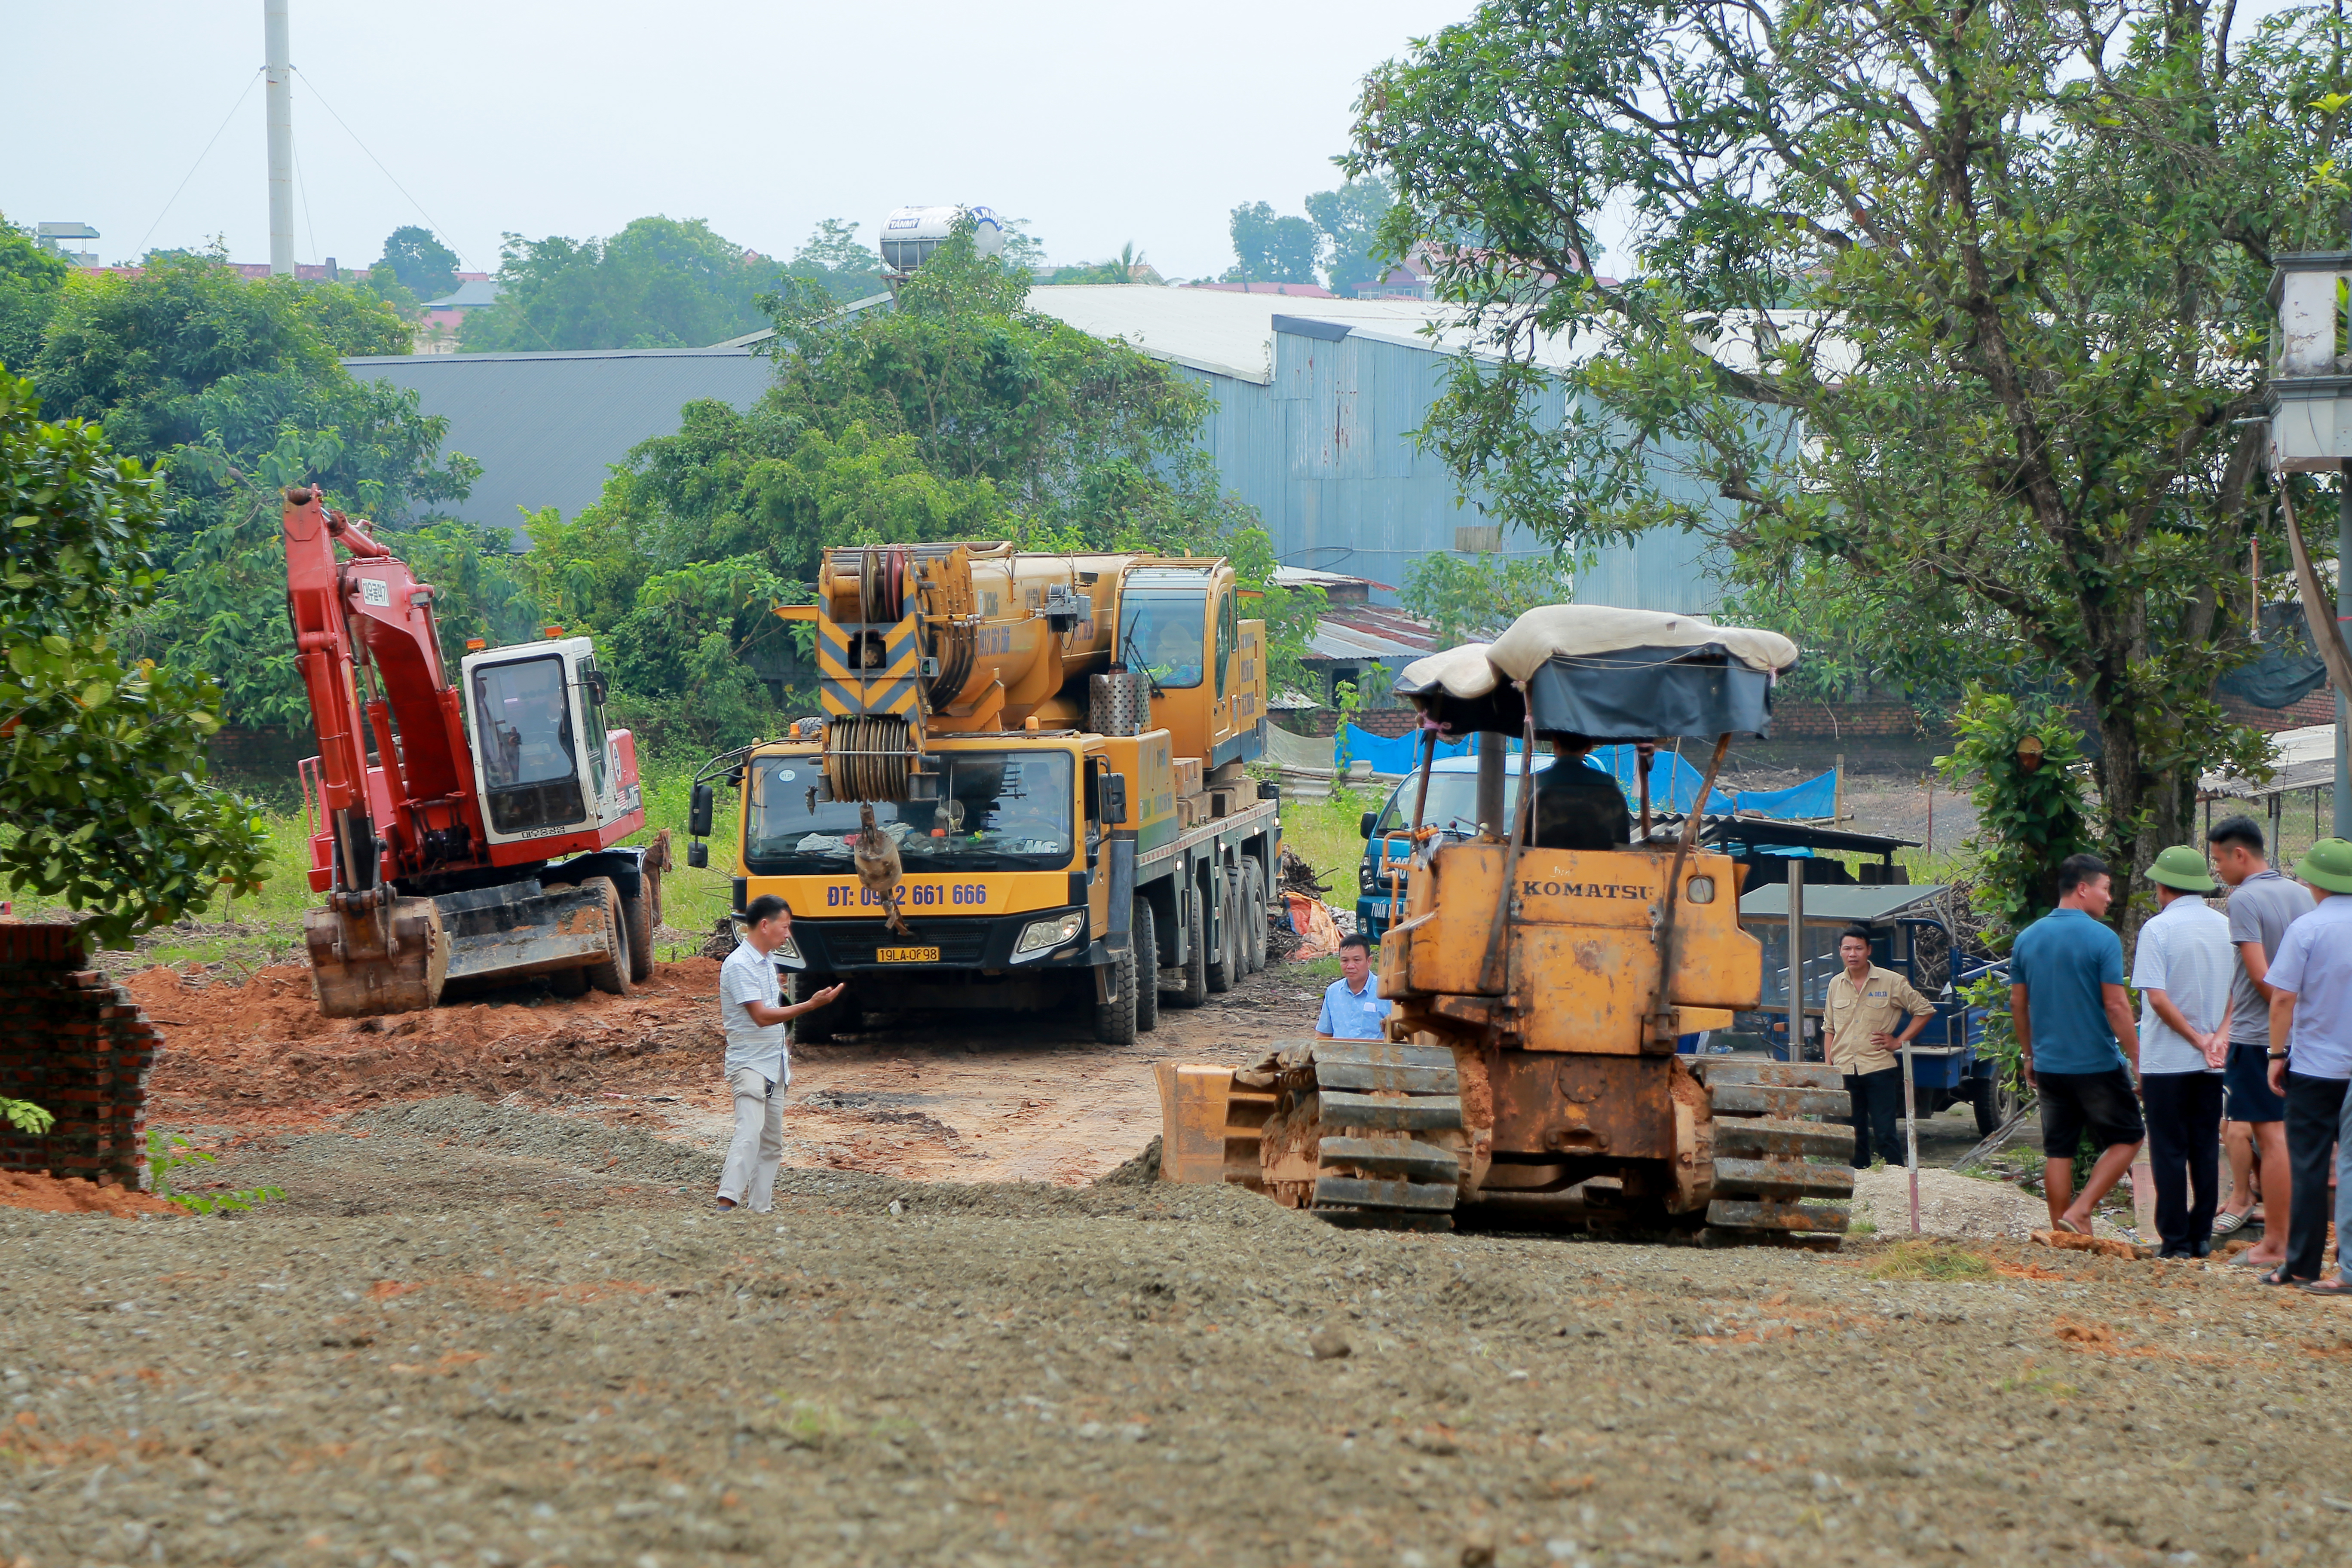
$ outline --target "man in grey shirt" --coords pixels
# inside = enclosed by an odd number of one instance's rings
[[[771,954],[790,937],[791,916],[782,900],[772,894],[752,899],[742,915],[743,941],[721,965],[720,1008],[727,1046],[725,1068],[734,1102],[734,1132],[721,1175],[716,1206],[724,1211],[746,1205],[755,1213],[768,1213],[782,1152],[782,1111],[790,1072],[785,1021],[829,1004],[844,988],[837,984],[796,1005],[782,1005],[781,987]]]
[[[2214,870],[2231,891],[2227,910],[2230,938],[2238,956],[2228,1032],[2231,1049],[2223,1066],[2226,1100],[2224,1140],[2231,1163],[2232,1189],[2215,1220],[2215,1235],[2225,1237],[2246,1224],[2255,1205],[2253,1181],[2257,1152],[2263,1211],[2279,1221],[2239,1261],[2252,1267],[2276,1267],[2284,1258],[2284,1217],[2289,1211],[2291,1177],[2284,1128],[2284,1099],[2268,1084],[2269,1013],[2273,994],[2265,978],[2288,925],[2315,907],[2309,890],[2269,867],[2262,826],[2250,817],[2239,815],[2216,824],[2207,833]]]

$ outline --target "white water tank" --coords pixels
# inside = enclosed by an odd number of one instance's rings
[[[1003,224],[994,210],[984,206],[939,205],[900,207],[887,214],[878,247],[887,270],[903,275],[914,271],[950,237],[958,222],[968,215],[974,226],[973,238],[976,250],[983,257],[1001,254],[1004,240]]]

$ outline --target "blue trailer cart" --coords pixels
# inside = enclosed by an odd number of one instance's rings
[[[1843,931],[1856,925],[1872,931],[1873,963],[1905,975],[1937,1008],[1912,1051],[1917,1114],[1928,1117],[1961,1102],[1970,1105],[1981,1135],[1990,1135],[2014,1104],[1999,1078],[1999,1063],[1978,1053],[1984,1037],[1984,1012],[1962,1002],[1953,978],[1966,984],[1987,967],[1986,959],[1956,952],[1952,931],[1939,910],[1948,890],[1942,884],[1819,886],[1809,881],[1804,889],[1800,963],[1806,1058],[1820,1060],[1819,1022],[1828,984],[1842,968],[1837,945]],[[1790,962],[1788,885],[1784,882],[1754,888],[1740,898],[1740,922],[1763,946],[1763,994],[1759,1015],[1742,1015],[1741,1022],[1765,1036],[1773,1059],[1789,1060],[1787,1034]]]

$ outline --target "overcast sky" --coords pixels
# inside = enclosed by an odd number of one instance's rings
[[[1361,0],[1343,7],[1286,0],[1204,0],[1150,9],[1086,0],[1034,0],[1014,6],[908,0],[885,6],[704,0],[668,5],[423,0],[387,8],[292,0],[298,259],[366,266],[394,226],[429,220],[473,269],[495,269],[499,234],[602,236],[645,214],[705,218],[734,242],[787,257],[824,217],[852,219],[870,244],[891,206],[962,201],[1028,219],[1055,262],[1100,259],[1131,239],[1170,277],[1211,274],[1229,266],[1228,209],[1258,199],[1298,214],[1305,193],[1333,186],[1360,75],[1420,36],[1469,14],[1472,0]],[[102,232],[91,247],[110,262],[224,236],[234,260],[268,259],[261,0],[120,0],[76,5],[0,0],[0,37],[20,93],[0,170],[0,209],[12,223],[79,219]]]

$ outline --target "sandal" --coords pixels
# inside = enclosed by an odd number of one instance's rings
[[[2340,1276],[2333,1279],[2316,1279],[2300,1282],[2298,1289],[2310,1293],[2336,1297],[2352,1297],[2352,1280]]]
[[[2074,1235],[2089,1235],[2090,1231],[2063,1215],[2053,1221],[2053,1229]]]
[[[2285,1266],[2282,1264],[2276,1268],[2257,1276],[2257,1282],[2264,1286],[2278,1287],[2298,1285],[2307,1289],[2316,1280],[2295,1280],[2285,1274]]]
[[[2216,1237],[2225,1237],[2238,1230],[2249,1223],[2252,1213],[2251,1209],[2242,1214],[2225,1210],[2219,1212],[2214,1221],[2211,1233]]]

